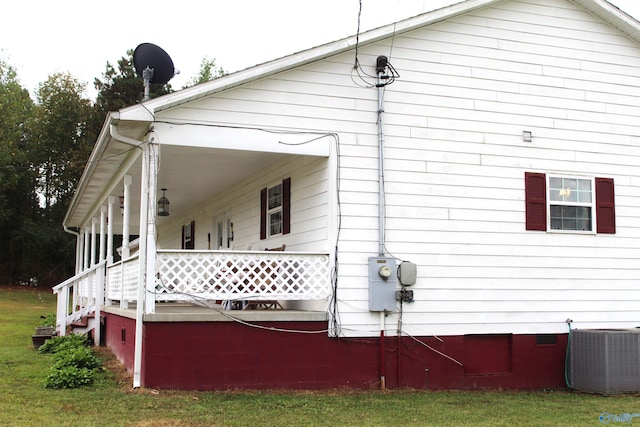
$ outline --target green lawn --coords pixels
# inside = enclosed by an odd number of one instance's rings
[[[331,426],[475,425],[494,426],[518,425],[529,426],[598,426],[600,413],[606,412],[611,414],[640,413],[640,398],[630,395],[610,397],[558,391],[550,392],[497,392],[361,391],[335,390],[323,392],[193,392],[132,390],[130,379],[123,380],[117,369],[108,370],[100,381],[91,388],[68,390],[45,390],[43,383],[52,364],[52,356],[39,354],[32,347],[31,336],[41,320],[39,316],[55,313],[55,300],[49,291],[0,287],[0,426],[298,426],[324,425]],[[640,425],[640,418],[632,418],[630,424]],[[611,420],[610,426],[626,424]],[[102,350],[107,359],[111,356]]]

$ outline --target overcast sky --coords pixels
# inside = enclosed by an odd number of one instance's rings
[[[218,64],[231,72],[355,34],[357,30],[359,0],[209,0],[152,1],[112,0],[103,3],[86,0],[12,0],[3,4],[0,31],[0,57],[16,68],[22,85],[32,92],[52,73],[66,71],[88,84],[89,96],[94,97],[93,79],[102,76],[107,60],[115,65],[121,57],[141,43],[148,42],[162,47],[171,57],[180,74],[171,81],[173,89],[179,89],[198,72],[203,57],[215,58]],[[460,0],[362,0],[361,30],[366,30],[455,3]],[[640,18],[640,0],[610,0],[613,4],[634,17]]]

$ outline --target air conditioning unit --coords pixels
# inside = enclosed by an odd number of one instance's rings
[[[575,329],[571,332],[569,352],[569,374],[570,386],[577,390],[604,394],[633,393],[640,392],[640,329],[603,329],[599,330]]]

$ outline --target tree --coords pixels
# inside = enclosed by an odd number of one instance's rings
[[[38,147],[39,193],[43,199],[44,210],[48,210],[58,203],[62,208],[69,201],[91,151],[95,135],[87,129],[92,113],[91,101],[85,96],[85,85],[67,73],[57,73],[50,76],[46,82],[40,84],[36,96],[37,104],[34,119],[34,137]],[[63,219],[57,215],[55,219]]]
[[[20,85],[14,68],[0,58],[0,284],[15,281],[20,274],[19,267],[22,257],[22,247],[23,237],[21,231],[37,210],[37,206],[34,186],[36,175],[34,166],[30,159],[33,148],[30,144],[29,136],[30,132],[29,127],[30,119],[34,105],[27,90]]]
[[[33,218],[32,223],[21,232],[25,240],[24,247],[29,255],[22,268],[32,275],[43,277],[50,276],[52,283],[68,274],[75,260],[73,246],[75,241],[69,234],[65,233],[61,225],[76,187],[92,148],[96,136],[88,126],[93,113],[92,103],[86,96],[86,85],[67,73],[57,73],[49,76],[47,80],[39,85],[36,96],[36,102],[31,126],[32,150],[30,156],[38,174],[37,189],[38,198],[40,203],[38,216]]]
[[[219,77],[226,75],[227,73],[222,67],[217,65],[215,58],[211,59],[206,56],[202,60],[199,71],[183,88],[183,89],[213,80]]]

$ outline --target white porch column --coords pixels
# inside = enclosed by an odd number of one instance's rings
[[[76,251],[75,256],[76,260],[75,265],[75,274],[79,274],[82,270],[83,251],[83,247],[84,241],[82,232],[78,232],[76,238]]]
[[[93,267],[96,263],[96,233],[97,219],[96,217],[92,217],[91,226],[91,244],[90,263],[90,267]]]
[[[89,226],[85,226],[84,233],[84,253],[83,266],[82,271],[84,271],[89,268],[90,254],[90,230]]]
[[[145,299],[145,313],[155,313],[156,263],[157,238],[156,229],[156,213],[157,181],[160,146],[151,142],[147,145],[149,149],[148,190],[146,240],[146,284],[147,296]]]
[[[98,262],[103,262],[106,258],[106,240],[105,242],[106,230],[105,231],[106,222],[107,208],[104,204],[102,207],[101,205],[100,219],[100,223],[99,236],[100,234],[99,243],[99,255]]]
[[[116,197],[112,195],[108,197],[108,201],[107,216],[108,220],[107,227],[107,241],[106,254],[107,264],[109,265],[113,263],[113,222],[114,224],[113,216],[114,206]]]
[[[124,200],[123,223],[123,230],[122,253],[122,260],[129,258],[130,254],[129,242],[130,226],[130,189],[132,181],[131,175],[124,175]]]
[[[159,145],[149,142],[143,146],[141,189],[140,222],[139,273],[138,278],[138,298],[136,310],[136,326],[134,358],[134,387],[140,387],[141,381],[143,318],[144,313],[155,313],[155,273],[156,241],[155,226],[156,216],[155,205],[159,152]]]

